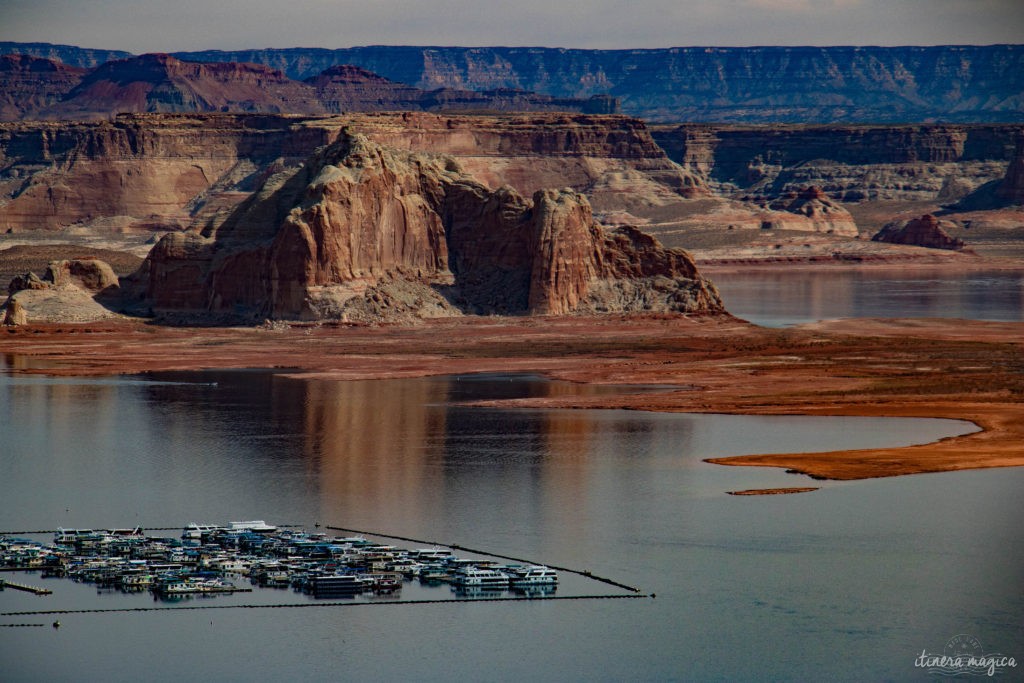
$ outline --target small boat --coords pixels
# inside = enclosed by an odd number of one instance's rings
[[[379,594],[384,593],[393,593],[401,590],[402,586],[401,580],[395,577],[381,577],[376,580],[373,589],[374,592]]]

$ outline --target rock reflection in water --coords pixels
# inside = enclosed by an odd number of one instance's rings
[[[711,277],[719,288],[727,309],[735,315],[760,325],[776,327],[825,319],[856,317],[936,317],[1004,321],[1024,321],[1024,272],[1008,270],[953,273],[924,269],[892,269],[875,267],[869,270],[772,270],[712,273]]]

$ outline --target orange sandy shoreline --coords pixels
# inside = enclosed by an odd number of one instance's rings
[[[666,391],[606,394],[598,397],[552,397],[506,401],[505,405],[641,409],[655,411],[754,414],[846,415],[950,418],[974,422],[981,431],[920,446],[852,451],[737,456],[709,460],[718,464],[780,467],[821,479],[853,479],[1024,465],[1024,324],[953,320],[841,321],[784,330],[761,329],[730,317],[610,316],[599,318],[466,318],[435,321],[416,327],[351,327],[336,325],[275,325],[258,328],[172,328],[127,321],[72,325],[45,325],[0,329],[0,348],[11,371],[69,375],[112,375],[150,371],[225,368],[278,368],[300,376],[339,379],[369,379],[483,372],[536,372],[568,381],[620,385],[666,385]]]

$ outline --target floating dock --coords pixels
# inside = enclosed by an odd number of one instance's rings
[[[53,593],[51,589],[40,588],[3,579],[0,579],[0,590],[2,590],[9,587],[14,589],[32,593],[38,595],[49,595]]]

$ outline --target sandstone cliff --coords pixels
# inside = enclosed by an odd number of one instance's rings
[[[996,191],[997,198],[1002,202],[1018,205],[1024,205],[1024,129],[1019,134],[1014,155],[1009,164],[1005,175]]]
[[[74,68],[56,61],[22,55],[1,55],[0,60],[0,121],[10,121],[33,117],[43,110],[59,101],[62,97],[79,83],[86,73],[85,69]]]
[[[912,201],[953,202],[1003,175],[1012,153],[1018,126],[932,124],[889,126],[753,126],[689,124],[654,127],[651,135],[673,160],[692,172],[703,175],[713,187],[726,194],[754,194],[773,198],[814,184],[832,198],[846,202],[877,201]]]
[[[570,190],[539,190],[530,202],[508,186],[493,191],[466,174],[454,159],[388,148],[346,129],[334,143],[320,150],[301,167],[273,178],[229,216],[212,222],[200,233],[170,235],[159,242],[140,271],[146,299],[155,309],[199,311],[248,317],[361,319],[397,308],[412,315],[454,315],[460,312],[562,314],[584,311],[666,311],[702,313],[722,310],[714,287],[700,277],[686,253],[662,248],[651,239],[629,229],[607,232],[593,223],[587,199]]]
[[[317,99],[325,110],[332,113],[386,111],[577,111],[596,114],[615,114],[619,108],[617,100],[609,96],[596,95],[586,99],[574,98],[559,98],[516,89],[504,89],[477,91],[444,88],[425,90],[395,82],[356,66],[338,65],[329,68],[316,76],[305,79],[304,83],[313,88]]]
[[[132,53],[116,50],[82,48],[77,46],[39,42],[22,42],[0,41],[0,54],[26,55],[62,63],[75,68],[90,69],[110,61],[132,57]]]
[[[525,47],[441,47],[373,46],[333,50],[303,48],[179,53],[187,59],[202,61],[236,61],[266,64],[295,78],[306,78],[337,64],[354,64],[392,80],[425,89],[446,88],[473,90],[516,88],[559,97],[585,97],[605,93],[622,99],[622,112],[652,121],[808,122],[1004,121],[1024,121],[1024,45],[986,46],[878,47],[682,47],[663,49],[597,50]]]
[[[1024,45],[961,46],[917,47],[682,47],[662,49],[600,50],[524,47],[443,47],[375,46],[338,49],[302,48],[187,52],[174,55],[192,61],[257,63],[276,69],[299,81],[340,64],[353,64],[397,82],[425,90],[444,88],[468,90],[522,89],[558,98],[609,95],[622,99],[623,112],[653,121],[808,122],[905,122],[910,121],[1011,122],[1024,120]],[[18,53],[58,60],[77,67],[94,67],[104,61],[129,57],[124,53],[36,43],[0,43],[0,53]]]
[[[293,119],[226,116],[201,117],[121,117],[114,122],[84,123],[24,123],[0,125],[0,231],[54,230],[76,225],[90,225],[99,230],[121,229],[136,226],[151,229],[179,229],[189,223],[196,209],[221,202],[232,205],[241,199],[237,192],[251,190],[262,174],[274,168],[276,163],[297,163],[329,138],[328,131],[295,127]]]
[[[0,55],[0,120],[40,119],[77,121],[107,119],[124,112],[204,113],[208,112],[314,114],[373,111],[567,111],[589,113],[616,113],[619,101],[605,94],[584,98],[554,97],[516,89],[500,89],[480,92],[443,88],[428,91],[401,84],[351,65],[336,65],[300,83],[262,64],[186,62],[165,54],[147,54],[137,57],[114,60],[87,71],[50,60],[23,55]]]
[[[262,115],[125,115],[108,122],[0,124],[0,231],[55,230],[71,226],[99,230],[176,230],[220,212],[228,212],[269,177],[294,167],[319,147],[332,142],[346,125],[387,147],[450,154],[491,190],[509,184],[526,197],[543,188],[568,186],[587,195],[597,211],[634,210],[638,207],[664,205],[707,192],[701,179],[672,162],[654,142],[643,123],[623,116],[596,116],[547,113],[491,116],[447,116],[423,113],[359,114],[334,117],[297,117]]]
[[[59,102],[42,112],[42,118],[77,120],[107,118],[118,112],[212,112],[220,111],[316,114],[325,111],[309,87],[289,79],[280,72],[262,65],[231,63],[204,64],[182,61],[165,54],[148,54],[138,57],[107,62],[83,77],[82,81]]]

